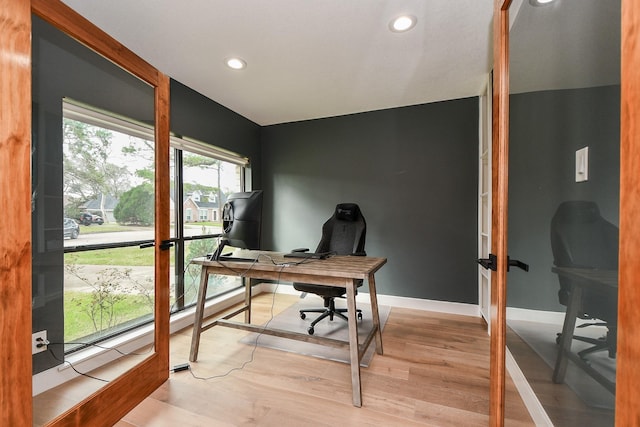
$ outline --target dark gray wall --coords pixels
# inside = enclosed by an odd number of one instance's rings
[[[359,204],[367,221],[367,254],[388,258],[388,263],[376,277],[379,293],[428,299],[477,303],[476,253],[477,243],[478,98],[469,98],[444,102],[264,127],[262,131],[263,157],[263,188],[266,194],[264,216],[266,227],[263,238],[265,248],[284,251],[303,246],[314,249],[319,239],[322,223],[331,216],[336,203],[355,202]]]
[[[171,131],[178,135],[188,137],[226,149],[249,158],[251,163],[252,182],[254,189],[260,189],[261,167],[261,154],[259,141],[260,133],[260,126],[178,82],[171,79],[171,118]]]
[[[517,269],[510,271],[508,279],[508,305],[513,307],[557,311],[565,311],[558,302],[558,279],[551,271],[553,258],[550,243],[550,221],[560,202],[568,200],[591,200],[597,202],[604,218],[617,225],[619,212],[619,160],[620,86],[608,86],[595,88],[538,92],[510,96],[509,222],[508,241],[510,256],[529,263],[530,271],[525,273]],[[589,181],[575,183],[575,150],[589,146]]]

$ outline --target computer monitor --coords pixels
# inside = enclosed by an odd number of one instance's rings
[[[243,192],[233,193],[229,195],[222,211],[223,231],[219,245],[211,259],[219,259],[225,246],[230,246],[245,249],[259,249],[260,247],[263,193],[261,189],[249,192]]]

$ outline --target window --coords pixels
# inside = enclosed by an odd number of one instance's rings
[[[108,127],[102,121],[111,120],[106,116],[69,102],[64,102],[63,137],[64,285],[64,334],[65,352],[82,346],[73,342],[93,342],[116,334],[135,325],[153,320],[154,304],[154,248],[140,249],[140,241],[154,239],[154,144],[151,130],[114,118]]]
[[[196,141],[184,139],[173,139],[172,143],[176,161],[175,168],[181,171],[181,185],[174,186],[179,192],[173,197],[177,200],[184,200],[184,215],[176,242],[175,262],[174,270],[185,274],[176,273],[175,299],[172,309],[176,311],[195,303],[201,268],[189,263],[193,258],[203,256],[214,251],[217,246],[217,237],[222,231],[222,225],[219,219],[221,210],[228,194],[244,190],[244,178],[247,160]],[[207,297],[217,296],[241,286],[240,278],[224,276],[210,277]],[[194,217],[197,208],[198,218]]]
[[[63,136],[64,172],[64,231],[65,241],[64,282],[65,342],[94,342],[146,323],[153,319],[154,290],[154,247],[141,248],[142,242],[154,242],[154,157],[153,130],[70,102],[65,102]],[[172,311],[181,310],[195,302],[200,268],[189,263],[191,259],[211,253],[215,248],[222,225],[217,219],[227,194],[243,190],[243,179],[246,160],[201,143],[173,138],[170,159],[174,177],[171,186],[171,235],[175,244],[172,258],[175,274],[171,283]],[[237,288],[241,283],[239,279],[220,276],[210,280],[209,297]],[[66,352],[79,348],[80,344],[65,345]]]

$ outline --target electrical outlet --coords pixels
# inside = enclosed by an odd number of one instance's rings
[[[47,350],[49,342],[47,339],[47,331],[43,330],[32,334],[32,354],[43,352]]]

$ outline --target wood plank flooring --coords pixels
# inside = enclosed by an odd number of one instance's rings
[[[530,346],[525,342],[512,330],[507,328],[507,344],[511,352],[552,422],[557,426],[570,427],[596,426],[601,427],[614,425],[614,410],[587,406],[567,384],[556,384],[551,381],[553,369],[540,358]]]
[[[275,426],[326,425],[425,426],[488,426],[489,392],[489,338],[481,319],[477,318],[414,310],[393,308],[383,332],[384,356],[375,355],[369,367],[362,370],[363,408],[355,408],[351,402],[350,369],[346,364],[259,347],[252,347],[238,342],[247,332],[227,328],[215,327],[203,333],[198,361],[191,364],[191,370],[171,374],[170,379],[118,423],[119,427],[144,426],[231,426],[248,425]],[[297,300],[296,296],[280,294],[263,294],[254,298],[253,322],[264,322]],[[510,380],[507,386],[506,426],[530,426],[534,424]],[[190,327],[171,336],[171,366],[188,361],[191,332]]]

